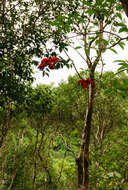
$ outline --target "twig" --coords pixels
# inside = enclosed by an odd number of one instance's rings
[[[121,38],[114,44],[108,47],[102,49],[110,49],[118,44],[119,44],[119,42],[123,40],[127,40],[128,38],[128,37],[124,37],[126,38]]]
[[[64,50],[65,53],[69,59],[71,61],[74,68],[79,77],[79,78],[83,79],[79,72],[78,71],[73,61],[69,56],[67,52]]]
[[[107,33],[115,36],[121,39],[122,39],[119,35],[112,32],[107,31],[103,30],[104,31],[94,32],[90,32],[86,34],[91,35],[104,33]]]
[[[80,52],[76,49],[72,46],[70,47],[73,49],[75,49],[75,50],[80,56],[85,62],[86,60]]]
[[[65,139],[62,134],[58,133],[58,134],[62,139],[66,147],[66,150],[69,150],[73,155],[76,160],[76,154],[75,153],[70,147],[67,143]]]

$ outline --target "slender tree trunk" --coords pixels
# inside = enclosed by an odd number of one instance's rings
[[[37,165],[35,160],[33,171],[32,182],[32,190],[36,189],[35,188],[35,184],[36,176],[36,169]]]
[[[36,163],[37,155],[36,153],[37,149],[38,139],[39,134],[39,130],[37,130],[36,138],[36,142],[35,143],[33,155],[34,155],[33,160],[33,167],[32,180],[32,190],[36,189],[35,188],[35,184],[37,172],[37,161]]]
[[[8,190],[11,190],[15,181],[17,173],[16,174],[16,170],[14,174],[13,174],[10,186],[9,185]]]
[[[89,167],[90,163],[89,154],[89,148],[90,142],[91,128],[92,114],[93,108],[94,90],[94,86],[93,88],[90,84],[88,94],[88,105],[86,110],[86,114],[85,125],[82,135],[82,141],[79,154],[76,161],[78,169],[78,190],[88,190],[90,189],[89,184],[90,184],[89,173]],[[94,80],[94,77],[91,78]]]
[[[8,100],[7,110],[4,123],[2,125],[1,135],[0,140],[0,148],[1,148],[4,142],[4,140],[7,134],[8,130],[10,127],[10,107],[11,105],[9,97]]]

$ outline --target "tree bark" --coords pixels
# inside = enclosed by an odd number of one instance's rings
[[[120,0],[121,4],[122,2],[123,9],[127,17],[128,17],[128,1],[126,0]]]
[[[88,190],[90,189],[89,184],[90,184],[89,173],[89,164],[90,166],[89,151],[90,140],[91,130],[91,126],[92,116],[93,108],[94,90],[94,86],[89,85],[88,98],[88,105],[86,110],[86,114],[85,125],[82,135],[82,141],[79,154],[77,158],[76,162],[78,169],[78,190]],[[91,79],[94,80],[94,73]]]

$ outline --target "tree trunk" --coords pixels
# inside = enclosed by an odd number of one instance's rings
[[[14,174],[13,174],[10,186],[9,185],[8,190],[11,190],[15,181],[17,173],[16,174],[16,170]]]
[[[86,110],[86,114],[85,125],[82,135],[82,141],[79,154],[77,158],[76,162],[78,169],[78,190],[88,190],[90,189],[89,184],[90,184],[89,173],[89,167],[90,163],[89,154],[89,148],[90,142],[91,128],[92,114],[93,108],[94,90],[94,86],[89,85],[88,98],[88,105]],[[90,77],[92,78],[93,81],[94,79],[94,77]]]
[[[120,0],[121,4],[122,2],[123,9],[127,17],[128,17],[128,1],[126,0]]]
[[[35,188],[35,184],[36,176],[36,169],[37,165],[36,167],[36,161],[35,161],[32,175],[32,190],[36,189]]]
[[[10,100],[8,97],[7,111],[5,116],[5,120],[3,124],[2,125],[1,133],[0,142],[0,148],[1,148],[4,142],[4,140],[10,127],[10,107],[11,105]]]
[[[32,190],[36,189],[35,188],[35,184],[37,172],[37,164],[36,159],[37,161],[37,156],[36,151],[37,153],[38,138],[39,134],[39,130],[37,130],[36,139],[36,140],[33,153],[34,157],[33,155],[33,166],[32,179]]]

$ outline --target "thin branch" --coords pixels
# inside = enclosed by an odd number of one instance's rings
[[[94,31],[90,32],[87,32],[86,35],[91,35],[97,34],[106,33],[113,35],[119,38],[120,40],[121,37],[119,35],[112,32],[110,32],[105,30],[101,31],[98,31],[94,32],[96,31],[92,32]],[[85,35],[84,33],[79,33],[77,36]],[[76,36],[72,36],[75,37],[76,37]],[[104,27],[102,28],[104,29]],[[70,38],[71,38],[71,37],[70,36]]]
[[[99,25],[100,29],[99,41],[98,50],[98,54],[92,66],[92,71],[94,71],[101,57],[101,54],[103,49],[103,45],[102,41],[103,37],[103,21],[100,21],[100,27]]]
[[[104,64],[102,56],[101,57],[101,64],[102,64],[101,68],[101,72],[99,78],[99,80],[100,82],[103,74],[104,65],[106,64]]]
[[[82,35],[81,34],[80,32],[79,34],[73,35],[75,36],[68,37],[68,39],[75,38]]]
[[[58,134],[62,139],[66,147],[66,150],[69,150],[73,155],[76,160],[76,154],[75,153],[70,147],[67,143],[65,139],[62,134],[58,133]]]
[[[27,34],[28,34],[30,30],[34,27],[35,27],[36,23],[40,17],[42,14],[43,16],[42,10],[41,12],[42,8],[42,4],[40,4],[37,17],[35,19],[32,25],[29,26],[26,30],[27,31],[24,31],[21,37],[22,38]]]
[[[90,32],[86,34],[91,35],[104,33],[107,33],[115,36],[119,38],[120,39],[122,39],[119,35],[112,32],[107,31],[103,30],[104,31],[94,32]]]
[[[82,54],[76,49],[75,50],[86,63],[86,60]],[[72,49],[75,49],[73,48],[75,47],[71,46]]]
[[[124,37],[126,38],[121,38],[114,44],[108,47],[102,49],[110,49],[118,44],[120,43],[118,42],[121,42],[123,40],[127,40],[128,38],[128,37]]]
[[[88,68],[91,68],[92,64],[91,60],[89,56],[90,55],[90,51],[92,43],[96,40],[97,36],[95,38],[90,41],[88,48],[88,53],[84,52],[86,53],[87,60]]]
[[[79,78],[83,79],[79,72],[78,71],[73,61],[65,50],[64,51],[66,55],[72,63],[73,66],[75,70],[79,77]]]

